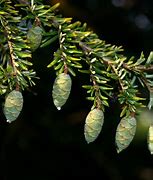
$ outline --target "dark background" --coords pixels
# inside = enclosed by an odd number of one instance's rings
[[[2,180],[20,179],[21,180],[47,180],[88,178],[110,180],[127,180],[131,179],[140,180],[153,180],[153,158],[150,154],[147,148],[147,128],[142,129],[141,125],[138,123],[137,133],[131,145],[125,150],[119,154],[116,153],[115,146],[115,133],[117,125],[119,122],[119,111],[118,104],[113,101],[110,108],[105,111],[105,121],[102,132],[96,141],[88,145],[85,141],[83,131],[85,118],[90,109],[92,104],[85,100],[86,92],[81,87],[80,77],[73,78],[73,85],[71,94],[68,101],[61,111],[57,111],[53,104],[51,94],[53,82],[56,74],[50,69],[45,68],[51,60],[51,55],[57,46],[53,44],[45,49],[39,49],[34,55],[34,67],[41,80],[36,80],[37,85],[29,91],[24,92],[24,108],[19,118],[14,122],[10,124],[6,123],[2,113],[1,112],[0,138],[1,142],[0,147],[0,160],[1,168],[0,175]],[[83,22],[87,22],[89,27],[95,31],[98,35],[108,43],[118,45],[122,45],[127,56],[135,55],[137,58],[143,50],[146,57],[153,48],[153,0],[143,0],[61,0],[60,12],[66,17],[74,17],[74,21],[79,20]],[[58,0],[53,0],[49,3],[55,4]]]

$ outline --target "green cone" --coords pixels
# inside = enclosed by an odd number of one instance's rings
[[[148,148],[151,154],[153,154],[153,125],[150,125],[148,133]]]
[[[56,106],[59,111],[61,108],[66,102],[70,94],[72,83],[71,78],[68,74],[62,73],[58,75],[55,80],[53,86],[52,94],[54,105]]]
[[[127,148],[133,139],[136,131],[136,119],[134,117],[130,116],[128,117],[126,117],[122,118],[117,128],[116,132],[116,136],[115,138],[117,147],[117,151],[118,153]]]
[[[84,131],[85,138],[88,144],[89,143],[95,141],[95,140],[98,136],[101,131],[103,125],[104,119],[104,114],[102,110],[96,108],[96,109],[91,110],[88,115],[87,115],[85,124]]]
[[[22,109],[23,105],[23,97],[21,92],[14,90],[8,94],[5,100],[4,109],[4,114],[7,120],[7,122],[11,122],[15,120],[16,120],[20,113]]]
[[[27,40],[28,42],[32,52],[34,51],[40,46],[42,38],[42,29],[38,26],[34,26],[36,27],[32,27],[31,30],[30,28],[27,34]]]

